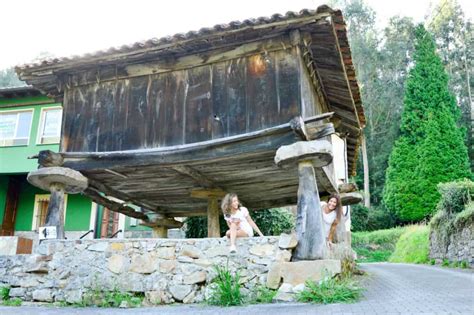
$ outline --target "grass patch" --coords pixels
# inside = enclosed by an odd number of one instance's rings
[[[397,228],[367,232],[356,232],[352,233],[352,247],[356,252],[358,257],[357,262],[379,262],[388,261],[390,256],[394,252],[397,241],[406,229],[398,226]]]
[[[231,306],[242,305],[244,302],[244,296],[241,294],[239,280],[240,280],[240,276],[238,271],[233,275],[228,268],[228,266],[223,267],[219,266],[214,266],[216,273],[217,271],[217,276],[214,280],[215,287],[207,301],[210,305],[225,306]]]
[[[127,292],[122,292],[117,289],[110,291],[104,291],[97,289],[85,292],[81,303],[73,304],[75,306],[85,307],[89,306],[108,307],[119,307],[125,301],[127,307],[140,307],[144,298],[144,295],[139,293],[134,294]]]
[[[327,277],[318,282],[310,281],[306,281],[304,290],[297,294],[297,300],[301,302],[308,302],[320,304],[327,304],[340,302],[345,303],[351,303],[359,300],[362,295],[362,288],[355,285],[355,282],[350,279],[340,279]]]
[[[277,294],[277,290],[273,290],[268,288],[264,286],[257,286],[253,291],[248,301],[249,304],[257,304],[268,303],[272,303],[273,299],[276,295]]]
[[[7,306],[21,306],[22,302],[23,301],[19,298],[10,298],[12,299],[7,299],[3,301],[2,305]]]
[[[414,225],[406,228],[404,232],[400,237],[395,246],[395,250],[392,254],[389,259],[390,262],[419,263],[429,263],[429,227],[421,225]]]

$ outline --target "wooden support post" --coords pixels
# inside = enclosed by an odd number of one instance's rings
[[[50,189],[51,193],[46,217],[45,226],[56,226],[57,239],[65,239],[64,226],[64,185],[59,183],[51,184]]]
[[[219,213],[218,201],[216,197],[209,197],[208,200],[207,219],[208,217],[208,237],[211,238],[213,237],[218,238],[220,237]]]
[[[64,193],[73,194],[84,191],[88,185],[87,179],[80,173],[72,169],[61,167],[44,167],[29,173],[27,177],[28,182],[33,185],[42,189],[51,191],[50,199],[47,212],[45,226],[56,226],[56,239],[65,239],[64,226]]]
[[[156,226],[152,228],[153,238],[167,238],[168,228],[164,226]]]
[[[314,169],[311,161],[300,161],[298,165],[299,184],[298,195],[296,229],[298,240],[298,244],[293,256],[294,260],[308,260],[325,259],[327,254],[327,250],[323,225],[321,208],[319,196]]]

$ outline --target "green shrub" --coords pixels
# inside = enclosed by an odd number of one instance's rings
[[[387,261],[395,249],[395,246],[402,233],[404,232],[404,228],[400,227],[395,228],[368,232],[356,232],[352,233],[352,245],[358,256],[357,262],[378,262]]]
[[[396,220],[392,213],[382,207],[375,207],[370,209],[360,204],[358,204],[351,207],[351,229],[353,232],[362,231],[372,231],[393,228],[396,224]]]
[[[429,265],[435,265],[436,263],[435,259],[431,259],[429,263],[431,264]]]
[[[328,277],[326,277],[318,283],[310,280],[306,281],[305,285],[305,289],[297,294],[297,300],[301,302],[307,302],[323,304],[335,303],[339,302],[348,303],[357,301],[362,296],[362,289],[356,286],[354,282],[349,279],[339,279]]]
[[[282,208],[276,208],[272,209],[260,210],[249,212],[252,218],[264,235],[279,235],[282,233],[289,233],[295,227],[295,220],[292,213]],[[207,237],[207,217],[190,217],[185,220],[186,228],[186,238],[203,238]],[[224,236],[228,228],[227,224],[222,215],[221,215],[219,220],[221,232],[221,236]]]
[[[237,270],[233,276],[227,266],[223,267],[219,266],[214,266],[217,275],[213,282],[215,286],[207,302],[212,305],[225,306],[231,306],[242,305],[245,297],[241,294],[239,280],[240,280],[240,276]]]
[[[400,237],[395,247],[395,251],[393,253],[390,257],[389,261],[394,262],[417,263],[427,263],[429,254],[429,228],[426,226],[422,226],[414,225],[406,228],[404,233]]]
[[[465,180],[438,184],[438,190],[442,197],[438,205],[438,210],[442,209],[443,210],[449,213],[459,213],[463,211],[468,203],[473,199],[474,195],[474,182],[465,179]]]
[[[443,259],[443,262],[442,260],[441,266],[446,267],[450,266],[449,265],[449,260],[447,259]]]

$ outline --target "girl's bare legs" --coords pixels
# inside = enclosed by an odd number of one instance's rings
[[[226,234],[229,238],[230,236],[230,244],[231,242],[230,248],[235,250],[235,241],[237,237],[246,237],[248,236],[246,232],[242,230],[238,229],[238,224],[234,222],[233,221],[230,225],[230,230],[228,230]]]

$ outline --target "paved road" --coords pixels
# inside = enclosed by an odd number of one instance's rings
[[[220,314],[232,314],[253,315],[269,314],[273,315],[286,314],[398,314],[474,314],[474,272],[453,270],[421,265],[378,263],[373,264],[362,264],[362,268],[370,274],[365,281],[367,289],[362,300],[353,304],[314,305],[295,303],[286,303],[224,308],[201,306],[164,306],[152,308],[128,309],[67,308],[23,306],[19,307],[0,307],[0,315],[35,315],[50,314],[73,315],[98,314],[102,315],[121,314],[168,314],[172,315],[183,314],[197,314],[201,315]]]

